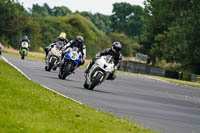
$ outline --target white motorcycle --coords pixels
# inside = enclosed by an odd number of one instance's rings
[[[98,59],[96,60],[94,64],[91,68],[89,73],[85,75],[85,82],[83,86],[84,86],[84,88],[92,90],[97,86],[99,85],[109,77],[109,75],[115,71],[114,66],[114,64],[112,56],[108,55],[106,56],[102,56]]]
[[[56,45],[52,45],[52,47],[48,54],[47,58],[46,56],[45,64],[46,62],[45,69],[47,71],[51,71],[52,67],[54,71],[55,69],[56,71],[58,64],[59,66],[59,64],[61,60],[62,51],[58,48],[57,49]]]

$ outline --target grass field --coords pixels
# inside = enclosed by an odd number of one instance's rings
[[[29,56],[25,56],[25,59],[39,61],[44,61],[45,55],[45,54],[41,49],[40,51],[42,52],[30,52],[29,50],[28,55]],[[14,49],[11,47],[5,47],[4,45],[2,53],[3,56],[12,56],[20,58],[20,55],[18,50]]]
[[[167,78],[155,76],[151,76],[147,75],[145,76],[151,77],[157,79],[159,79],[167,81],[178,84],[182,85],[186,85],[200,88],[200,83],[198,82],[194,82],[186,81],[175,79]]]
[[[134,124],[126,119],[118,118],[113,115],[98,111],[85,105],[78,104],[71,100],[65,98],[46,89],[42,87],[38,84],[32,82],[27,79],[16,70],[0,59],[0,133],[152,133],[153,131],[145,129],[138,125]]]

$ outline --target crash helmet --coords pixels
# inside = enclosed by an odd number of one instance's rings
[[[113,41],[112,47],[112,51],[115,53],[117,53],[121,51],[122,46],[120,42],[116,41],[114,43]]]
[[[67,36],[65,32],[61,32],[59,36],[59,38],[64,40],[65,38],[66,40],[66,36]]]
[[[28,40],[28,36],[26,35],[24,35],[23,40]]]
[[[77,36],[75,41],[76,41],[77,44],[82,44],[84,40],[82,36]]]

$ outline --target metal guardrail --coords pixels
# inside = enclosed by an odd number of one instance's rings
[[[192,74],[191,75],[191,81],[194,82],[200,82],[200,75]]]
[[[196,82],[196,75],[195,74],[191,74],[191,80],[192,82]]]

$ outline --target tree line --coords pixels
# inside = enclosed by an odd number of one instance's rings
[[[177,62],[181,64],[181,70],[187,71],[195,73],[200,74],[200,0],[145,0],[145,13],[144,22],[145,30],[142,35],[140,39],[140,43],[143,47],[143,53],[149,54],[154,64],[158,61],[164,60],[169,63],[172,62]]]
[[[93,14],[89,12],[73,12],[67,7],[65,6],[50,8],[47,3],[42,6],[35,3],[31,9],[26,9],[19,3],[12,0],[0,0],[0,41],[4,44],[8,44],[17,49],[20,40],[25,34],[29,36],[31,43],[31,50],[36,51],[41,47],[44,47],[48,45],[58,36],[60,32],[66,32],[69,40],[74,39],[77,35],[81,35],[84,37],[87,50],[88,57],[93,57],[98,51],[111,46],[113,41],[119,41],[123,44],[122,54],[125,56],[134,56],[138,52],[148,55],[152,61],[153,65],[155,65],[159,62],[164,61],[168,63],[181,63],[179,70],[184,70],[200,74],[200,28],[200,4],[199,0],[146,0],[144,8],[124,2],[118,3],[114,3],[113,6],[112,15],[104,15],[99,13]]]
[[[34,4],[32,8],[27,10],[21,4],[14,1],[8,0],[0,0],[0,41],[4,44],[8,44],[15,48],[17,48],[20,40],[24,35],[28,35],[30,39],[31,43],[31,50],[36,51],[41,47],[44,47],[48,45],[58,36],[60,32],[66,32],[68,40],[74,39],[78,35],[83,35],[87,49],[87,53],[88,57],[92,57],[99,51],[107,47],[111,47],[113,41],[118,41],[122,42],[123,46],[123,54],[126,56],[132,56],[140,46],[135,40],[131,38],[124,32],[117,32],[116,27],[112,27],[112,23],[111,16],[107,16],[99,13],[93,14],[89,12],[73,12],[68,8],[64,6],[51,8],[46,4],[42,5]]]

